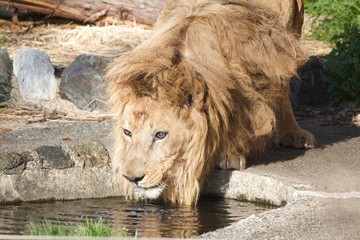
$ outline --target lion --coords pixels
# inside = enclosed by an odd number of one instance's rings
[[[204,182],[216,166],[225,169],[245,169],[247,157],[265,150],[274,139],[280,145],[297,148],[311,148],[315,146],[315,138],[311,133],[299,127],[293,114],[290,103],[289,80],[296,73],[297,69],[306,59],[299,46],[297,31],[289,32],[276,15],[259,5],[245,0],[179,0],[170,2],[162,13],[149,39],[111,63],[107,70],[105,77],[109,83],[109,100],[115,116],[113,169],[117,180],[123,183],[126,196],[137,199],[162,199],[171,203],[189,205],[196,204]]]

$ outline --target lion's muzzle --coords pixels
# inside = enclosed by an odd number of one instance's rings
[[[138,174],[139,176],[129,173],[124,173],[123,176],[129,181],[135,184],[135,197],[139,199],[145,199],[143,198],[153,199],[158,198],[161,194],[165,188],[166,184],[162,183],[163,175],[161,168],[147,172],[146,174]]]
[[[165,188],[164,185],[161,185],[161,179],[159,175],[155,175],[158,176],[152,179],[151,180],[151,176],[155,176],[154,174],[146,175],[144,175],[140,177],[136,177],[128,175],[123,174],[124,177],[129,181],[135,184],[136,184],[135,191],[134,191],[136,200],[137,199],[157,199],[161,194]]]

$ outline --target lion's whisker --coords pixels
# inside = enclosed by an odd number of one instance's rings
[[[169,189],[169,186],[165,183],[162,181],[159,183],[159,186],[161,186],[165,188],[165,189]]]

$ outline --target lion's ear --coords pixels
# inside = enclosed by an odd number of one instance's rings
[[[190,90],[189,88],[189,92],[187,95],[186,103],[189,108],[194,108],[200,111],[203,110],[205,101],[205,92],[206,90],[204,84],[202,80],[203,79],[198,76],[193,80],[192,85]]]
[[[187,95],[187,105],[190,107],[192,107],[194,103],[193,95],[190,93]]]
[[[203,94],[190,93],[187,95],[187,99],[186,103],[187,107],[192,108],[193,108],[200,111],[203,110],[204,106],[204,99],[202,95]]]

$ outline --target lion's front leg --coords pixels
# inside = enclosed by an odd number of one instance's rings
[[[244,154],[240,153],[239,154],[227,155],[227,156],[222,158],[217,164],[217,168],[218,167],[221,169],[228,170],[226,169],[244,170],[246,167],[246,158]]]
[[[294,116],[292,109],[289,95],[287,95],[281,105],[279,109],[277,125],[278,131],[278,144],[286,147],[299,148],[312,148],[316,146],[316,141],[314,135],[308,131],[301,129],[298,125]]]

